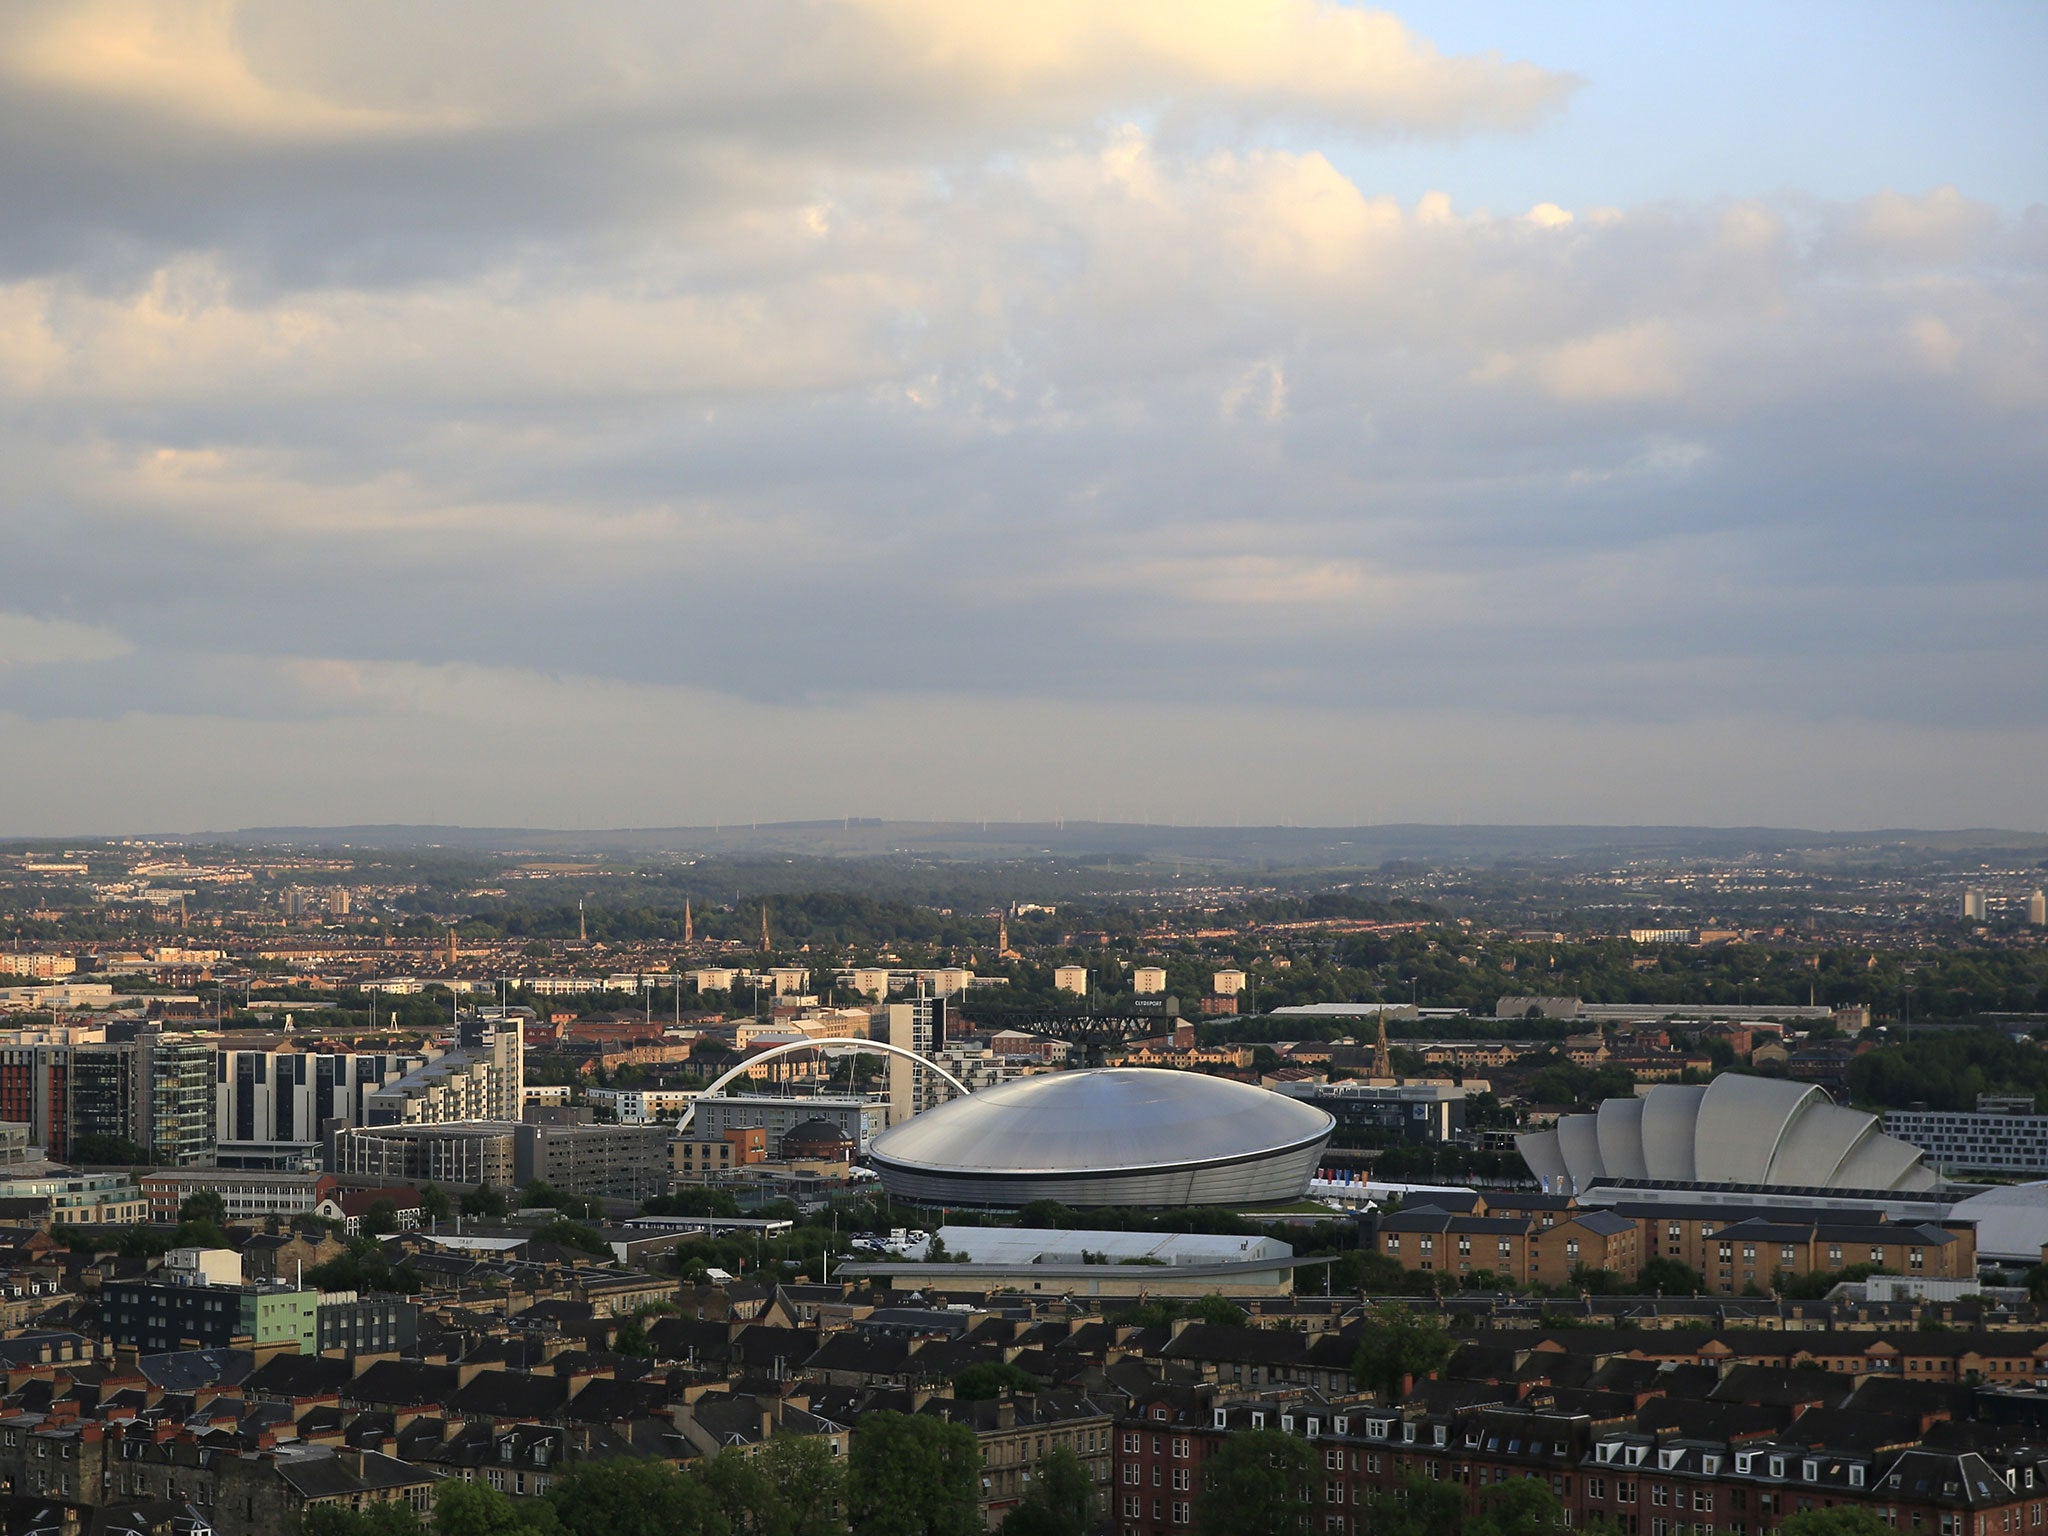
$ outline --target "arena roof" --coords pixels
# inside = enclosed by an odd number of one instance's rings
[[[875,1139],[869,1155],[892,1197],[932,1204],[1020,1207],[1039,1198],[1086,1206],[1123,1205],[1164,1206],[1267,1203],[1300,1198],[1335,1122],[1320,1108],[1244,1083],[1187,1072],[1153,1069],[1111,1068],[1031,1076],[956,1099],[891,1128]]]
[[[1815,1085],[1729,1073],[1706,1085],[1658,1085],[1639,1098],[1607,1100],[1593,1113],[1562,1117],[1555,1130],[1516,1138],[1526,1164],[1546,1188],[1581,1192],[1598,1180],[1658,1181],[1693,1184],[1885,1191],[1922,1191],[1936,1182],[1916,1148],[1882,1133],[1876,1116],[1836,1105]]]
[[[1229,1079],[1161,1069],[1111,1068],[1031,1076],[953,1100],[889,1130],[876,1139],[872,1150],[878,1162],[914,1163],[956,1171],[1001,1174],[1082,1173],[1176,1167],[1237,1159],[1323,1140],[1335,1124],[1327,1113],[1291,1098]]]

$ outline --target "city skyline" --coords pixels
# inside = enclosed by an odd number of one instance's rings
[[[2048,729],[2048,368],[2044,332],[2048,15],[2024,5],[1727,7],[1709,28],[1677,8],[1242,4],[967,8],[926,0],[671,7],[247,7],[113,0],[16,7],[0,27],[0,438],[14,579],[0,602],[0,835],[179,832],[269,825],[682,826],[836,818],[1358,826],[1402,822],[2041,828]]]

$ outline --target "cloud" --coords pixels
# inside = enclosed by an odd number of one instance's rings
[[[1732,728],[1779,766],[1730,782],[1781,798],[1739,819],[1793,819],[1808,751],[1903,733],[1954,747],[2048,727],[2036,660],[2048,643],[2038,486],[2048,477],[2048,254],[2035,219],[1988,211],[1951,192],[1587,207],[1531,196],[1496,214],[1451,191],[1394,197],[1355,152],[1357,139],[1523,130],[1569,98],[1567,76],[1486,56],[1448,57],[1383,14],[1315,3],[969,7],[919,0],[549,8],[359,4],[25,6],[0,49],[0,432],[13,562],[38,575],[0,708],[84,749],[126,723],[163,752],[162,805],[214,803],[190,743],[216,722],[288,793],[426,816],[405,775],[456,796],[455,743],[631,720],[646,764],[589,789],[626,820],[666,820],[656,766],[688,760],[702,802],[767,816],[825,791],[818,761],[839,762],[847,796],[951,791],[886,737],[972,728],[953,770],[1017,785],[1153,772],[1134,756],[1076,776],[1040,749],[1138,717],[1162,740],[1196,743],[1218,713],[1306,743],[1288,755],[1296,817],[1341,814],[1355,754],[1392,730],[1539,743],[1525,784],[1488,767],[1499,807],[1580,794],[1570,733],[1652,764]],[[568,759],[507,747],[493,819],[547,819]],[[1465,773],[1434,747],[1380,805],[1421,816]],[[1904,771],[1859,762],[1841,799],[1904,821]],[[378,741],[378,776],[351,789],[316,766],[356,737]],[[1174,782],[1183,814],[1237,816],[1192,765]],[[772,765],[703,749],[705,725],[780,753]],[[2011,784],[1975,778],[1984,822],[2023,814]]]
[[[0,669],[47,666],[59,663],[101,661],[128,655],[133,648],[125,638],[109,628],[17,613],[0,611]]]

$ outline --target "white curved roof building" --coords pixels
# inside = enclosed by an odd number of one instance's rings
[[[1817,1085],[1724,1073],[1708,1085],[1659,1085],[1637,1098],[1605,1100],[1595,1112],[1561,1117],[1556,1130],[1519,1136],[1516,1143],[1529,1168],[1546,1189],[1577,1192],[1602,1179],[1885,1192],[1927,1190],[1937,1182],[1917,1148],[1882,1133],[1877,1116],[1835,1105]]]
[[[885,1131],[871,1144],[870,1159],[892,1198],[927,1204],[1016,1208],[1042,1198],[1077,1206],[1171,1206],[1284,1202],[1302,1196],[1335,1123],[1329,1114],[1295,1099],[1231,1080],[1169,1070],[1112,1068],[1029,1076],[950,1101]]]

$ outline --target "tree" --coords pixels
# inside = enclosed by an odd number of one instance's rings
[[[497,1219],[507,1214],[508,1206],[502,1193],[486,1184],[464,1193],[460,1202],[461,1210],[465,1216]]]
[[[723,1525],[710,1492],[700,1478],[686,1477],[666,1463],[630,1458],[574,1463],[550,1488],[546,1496],[567,1536],[723,1536]]]
[[[741,1214],[737,1199],[730,1191],[705,1188],[686,1188],[670,1194],[651,1198],[643,1203],[642,1212],[651,1215],[701,1215],[736,1217]]]
[[[73,1161],[86,1165],[109,1164],[143,1165],[152,1162],[148,1149],[124,1137],[101,1133],[89,1133],[73,1139],[70,1151]]]
[[[1315,1453],[1304,1439],[1272,1430],[1251,1430],[1230,1435],[1203,1466],[1203,1486],[1194,1510],[1196,1536],[1305,1536],[1314,1528],[1312,1498],[1318,1466]]]
[[[516,1501],[481,1483],[473,1483],[457,1478],[448,1478],[434,1487],[433,1536],[525,1536],[533,1529],[528,1512],[551,1511],[551,1507],[538,1501]]]
[[[1786,1536],[1894,1536],[1890,1528],[1872,1512],[1864,1508],[1850,1505],[1798,1511],[1783,1520],[1777,1529]]]
[[[962,1402],[997,1398],[1007,1393],[1035,1393],[1042,1389],[1043,1383],[1014,1363],[998,1360],[976,1362],[964,1368],[953,1377],[954,1397]]]
[[[301,1536],[425,1536],[425,1530],[418,1518],[404,1502],[392,1500],[373,1503],[358,1512],[340,1504],[316,1504],[306,1510],[300,1521]]]
[[[1428,1479],[1410,1473],[1402,1487],[1368,1496],[1370,1518],[1364,1525],[1376,1536],[1460,1536],[1468,1516],[1465,1493],[1460,1485]]]
[[[225,1228],[228,1214],[224,1197],[217,1190],[201,1189],[186,1197],[179,1206],[179,1223],[206,1223],[217,1229]]]
[[[360,1220],[360,1228],[363,1235],[372,1238],[396,1233],[399,1229],[399,1217],[395,1203],[388,1199],[380,1199],[373,1202]]]
[[[1564,1530],[1562,1509],[1549,1487],[1537,1477],[1519,1477],[1492,1486],[1479,1493],[1477,1513],[1461,1526],[1471,1536],[1542,1536]]]
[[[1661,1294],[1674,1296],[1697,1295],[1704,1289],[1704,1281],[1698,1273],[1676,1259],[1659,1256],[1646,1261],[1638,1272],[1634,1288],[1637,1294]]]
[[[531,1235],[532,1240],[573,1248],[599,1256],[609,1256],[612,1250],[599,1232],[587,1226],[561,1218],[557,1218],[534,1230]]]
[[[772,1438],[756,1459],[774,1490],[781,1507],[783,1524],[779,1536],[846,1536],[847,1526],[840,1509],[846,1492],[842,1464],[825,1441],[816,1436],[784,1435]]]
[[[1219,1294],[1211,1293],[1198,1298],[1188,1309],[1188,1315],[1198,1321],[1218,1326],[1243,1327],[1248,1321],[1248,1313]]]
[[[1360,1387],[1377,1391],[1387,1399],[1399,1398],[1408,1379],[1433,1374],[1447,1362],[1455,1345],[1446,1327],[1434,1318],[1418,1315],[1400,1303],[1382,1303],[1372,1308],[1364,1319],[1361,1342],[1353,1363],[1353,1377]]]
[[[725,1529],[737,1536],[783,1536],[774,1483],[750,1453],[734,1448],[725,1448],[695,1473],[708,1493]]]
[[[420,1204],[423,1217],[434,1223],[446,1222],[452,1218],[454,1207],[449,1195],[435,1184],[429,1183],[420,1190]]]
[[[1093,1482],[1085,1465],[1072,1450],[1057,1446],[1041,1459],[1036,1478],[1018,1505],[1013,1508],[1001,1526],[1004,1536],[1085,1536],[1090,1526],[1094,1502]]]
[[[933,1416],[882,1412],[863,1415],[855,1429],[847,1476],[847,1498],[851,1527],[857,1536],[978,1536],[983,1527],[978,1505],[980,1452],[972,1430]]]

